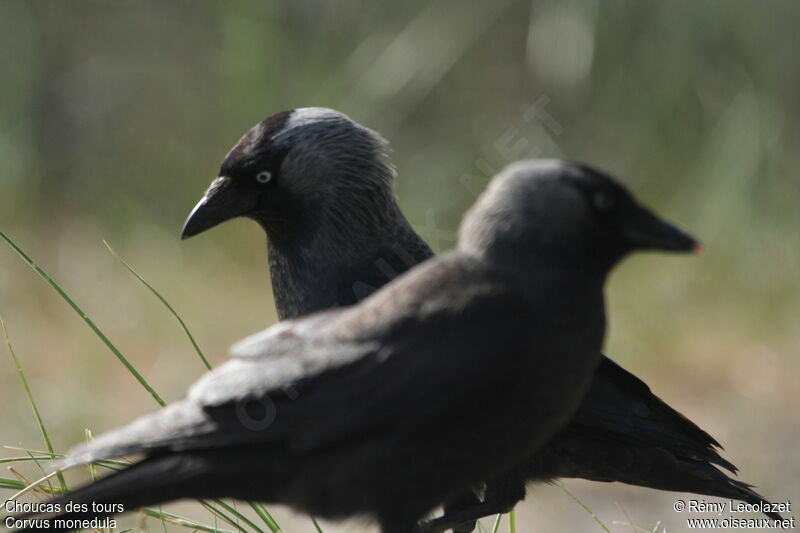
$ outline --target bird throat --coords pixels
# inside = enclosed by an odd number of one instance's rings
[[[280,320],[293,318],[325,309],[353,305],[409,269],[433,256],[433,252],[423,240],[418,236],[398,210],[398,216],[390,222],[373,225],[369,230],[350,232],[345,235],[339,231],[337,236],[321,234],[300,239],[273,239],[270,233],[267,241],[268,261],[275,304]]]

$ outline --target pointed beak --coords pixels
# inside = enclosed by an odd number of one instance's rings
[[[246,214],[251,206],[249,200],[244,195],[238,194],[228,177],[220,176],[213,181],[204,195],[192,210],[183,226],[181,238],[185,239],[203,232],[223,222]]]
[[[635,248],[679,252],[692,252],[702,255],[703,248],[696,239],[676,226],[661,219],[645,208],[638,206],[636,210],[627,221],[626,228],[623,232],[627,241]]]

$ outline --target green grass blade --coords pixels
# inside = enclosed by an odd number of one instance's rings
[[[596,523],[600,525],[602,529],[608,533],[612,533],[610,529],[605,525],[593,511],[568,490],[564,484],[560,482],[555,483],[572,499],[577,503],[593,518]]]
[[[105,460],[97,461],[91,464],[105,468],[115,470],[119,470],[119,467],[127,467],[131,465],[131,461],[107,459]],[[11,446],[4,446],[2,447],[10,450],[21,451],[31,454],[48,455],[48,452],[21,447]],[[64,458],[65,454],[55,453],[52,455],[56,458]],[[5,460],[0,460],[0,463],[5,462]],[[20,458],[11,458],[17,460]],[[9,462],[13,461],[6,461]]]
[[[205,356],[185,322],[171,304],[147,281],[104,240],[103,243],[108,250],[116,260],[120,262],[131,274],[155,295],[158,300],[162,303],[178,322],[191,343],[195,351],[207,370],[211,370],[212,366]],[[263,505],[255,502],[248,502],[251,507],[273,533],[281,532],[281,528]]]
[[[503,515],[499,513],[496,517],[494,524],[493,523],[492,533],[498,533],[501,520]]]
[[[248,502],[250,506],[255,512],[264,522],[272,533],[279,533],[282,531],[280,527],[272,516],[262,504],[255,502]]]
[[[637,527],[623,506],[618,503],[620,502],[615,502],[616,507],[620,510],[627,520],[627,524],[631,526],[633,533],[637,533]],[[617,524],[618,522],[615,521],[611,523]],[[653,533],[652,531],[647,533]]]
[[[239,526],[234,518],[229,516],[220,509],[211,503],[203,500],[198,500],[198,502],[210,512],[216,521],[219,518],[226,522],[230,525],[234,527],[241,533],[250,533],[244,529]]]
[[[509,532],[512,533],[516,533],[516,527],[515,510],[512,510],[509,514]]]
[[[235,533],[229,530],[220,529],[177,514],[151,508],[143,508],[142,512],[151,517],[159,519],[179,526],[201,531],[205,531],[211,533]]]
[[[311,517],[312,522],[317,532],[318,533],[323,533],[323,531],[318,523],[314,517]]]
[[[162,514],[159,520],[160,523],[164,532],[165,533],[167,533],[167,530],[166,519],[162,512]],[[163,511],[162,507],[163,506],[159,505],[158,510]]]
[[[156,391],[109,339],[95,323],[75,302],[64,289],[39,266],[8,236],[0,230],[0,236],[17,254],[30,267],[62,297],[67,303],[83,320],[129,371],[150,394],[161,407],[167,404]],[[258,533],[265,533],[261,529],[246,517],[222,501],[214,501],[215,505],[201,501],[204,506],[244,532],[247,532],[238,526],[220,507],[254,529]],[[108,247],[111,252],[120,259],[127,268],[151,290],[174,315],[184,329],[205,365],[210,369],[210,365],[183,321],[167,301],[112,250]],[[264,508],[263,517],[269,517],[267,524],[273,532],[281,531],[274,520]],[[97,464],[104,466],[102,462]]]
[[[34,458],[34,457],[31,453],[30,456],[41,473],[41,475],[46,477],[48,474],[42,466],[40,461]],[[47,478],[46,481],[48,487],[51,492],[55,491],[49,478]],[[61,487],[62,492],[66,491],[65,487]],[[58,472],[57,475],[61,475],[61,472]]]
[[[92,463],[88,465],[90,472],[93,481],[98,481],[99,477],[97,473],[96,464]],[[92,439],[92,435],[90,430],[86,427],[85,432],[86,442],[89,443]]]
[[[46,460],[51,459],[57,456],[57,453],[52,456],[48,455],[42,455],[36,456],[32,455],[28,456],[24,456],[5,458],[0,458],[0,464],[8,463],[21,462],[35,461],[40,460]]]
[[[18,479],[0,478],[0,489],[9,489],[17,492],[27,488],[28,484],[23,481]],[[48,494],[53,496],[63,494],[59,489],[52,489],[47,486],[38,485],[37,488]]]
[[[122,363],[128,370],[161,406],[165,406],[166,403],[112,342],[108,338],[100,329],[66,292],[13,241],[4,232],[0,231],[0,237],[45,281],[63,298]]]
[[[51,459],[55,459],[55,453],[44,423],[31,391],[26,377],[22,367],[14,351],[3,317],[0,314],[0,325],[9,351],[21,381],[41,434]],[[57,476],[62,491],[66,491],[67,487],[63,475],[59,472]]]
[[[240,524],[240,519],[241,515],[234,509],[231,506],[220,500],[213,500],[213,503],[203,500],[198,500],[205,508],[231,525],[236,528],[242,533],[251,533]],[[254,523],[253,526],[256,531],[261,531]],[[238,516],[231,516],[227,513],[231,513]]]
[[[193,336],[183,320],[168,301],[129,264],[115,252],[115,251],[104,239],[103,243],[111,254],[136,278],[155,295],[174,317],[177,320],[190,341],[197,354],[208,370],[212,368],[210,364]]]
[[[50,452],[29,448],[18,446],[4,445],[3,448],[16,451],[21,451],[27,453],[37,454],[44,455],[49,455]],[[54,451],[54,456],[57,458],[61,458],[65,456]]]
[[[203,500],[198,500],[200,504],[208,510],[212,515],[215,519],[215,523],[218,518],[219,518],[226,522],[237,529],[241,533],[249,533],[248,531],[242,528],[237,524],[235,519],[231,517],[226,515],[222,510],[207,502]]]
[[[27,486],[24,483],[16,479],[0,478],[0,489],[8,489],[17,491],[23,489]]]
[[[258,533],[265,533],[262,529],[248,518],[242,514],[232,506],[221,500],[215,500],[214,503],[224,509],[231,514],[237,519],[251,528]]]

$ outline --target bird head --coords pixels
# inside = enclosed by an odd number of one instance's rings
[[[511,254],[518,258],[527,253],[531,259],[547,254],[560,260],[606,272],[628,253],[638,250],[659,250],[675,252],[702,251],[693,237],[657,216],[639,203],[627,189],[608,175],[587,166],[558,160],[530,160],[511,164],[496,177],[466,217],[461,229],[460,247],[477,254]]]
[[[326,216],[340,217],[345,222],[355,222],[368,206],[362,205],[367,197],[374,203],[383,197],[393,204],[392,183],[395,174],[386,157],[386,142],[376,133],[356,123],[340,112],[325,108],[302,108],[277,113],[259,122],[243,136],[225,157],[218,174],[186,220],[182,233],[183,240],[233,218],[246,217],[259,221],[272,238],[287,234],[294,239],[310,226],[322,227]]]

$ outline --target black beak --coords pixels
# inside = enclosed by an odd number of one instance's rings
[[[246,214],[251,207],[249,199],[243,195],[237,193],[230,178],[221,176],[213,181],[203,197],[192,210],[183,226],[181,238],[185,239],[203,232],[223,222]]]
[[[671,224],[659,218],[650,211],[638,205],[636,209],[626,221],[626,227],[623,231],[625,238],[631,246],[637,249],[645,249],[684,252],[692,251],[699,254],[703,254],[703,249],[695,238]]]

